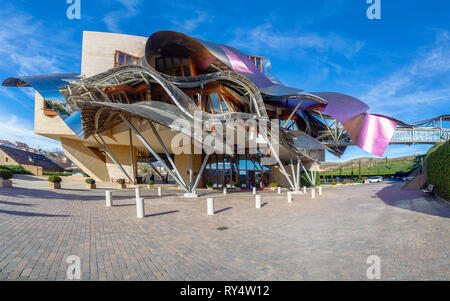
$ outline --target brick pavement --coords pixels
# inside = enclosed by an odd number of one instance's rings
[[[401,183],[372,184],[338,188],[324,188],[324,195],[314,199],[304,195],[294,195],[294,203],[288,205],[285,192],[281,196],[274,192],[262,192],[263,209],[255,210],[254,197],[251,192],[235,192],[225,196],[218,192],[200,191],[202,197],[198,199],[184,199],[180,190],[165,190],[162,198],[156,197],[156,190],[143,189],[141,193],[145,199],[146,217],[142,220],[137,220],[133,190],[114,191],[115,207],[105,208],[104,189],[90,191],[82,189],[83,184],[63,182],[63,190],[49,190],[42,179],[31,177],[14,179],[15,189],[0,188],[0,280],[66,280],[67,256],[79,255],[82,265],[82,280],[366,280],[367,256],[378,255],[381,259],[381,277],[385,280],[422,280],[429,279],[450,280],[450,206],[430,197],[425,198],[420,191],[400,191]],[[206,216],[206,196],[215,197],[215,209],[219,213],[212,217]],[[218,227],[229,227],[224,231],[218,231]]]

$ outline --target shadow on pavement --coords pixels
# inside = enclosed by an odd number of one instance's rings
[[[65,189],[57,190],[42,189],[20,188],[9,188],[7,189],[0,189],[0,195],[14,197],[18,198],[37,199],[57,199],[63,201],[96,201],[105,200],[105,195],[99,191],[95,192],[95,190],[92,195],[81,195],[75,192],[83,192],[90,193],[86,190]],[[113,194],[113,200],[120,200],[131,199],[135,196],[129,196],[121,195],[117,192]]]
[[[4,214],[11,215],[19,216],[36,217],[70,217],[70,215],[56,215],[40,213],[27,212],[17,211],[1,210],[0,208],[0,214]]]
[[[31,204],[21,203],[12,202],[4,201],[0,201],[0,204],[6,205],[19,206],[33,207],[35,205]]]
[[[145,217],[152,217],[166,215],[181,212],[178,210],[173,210],[175,211],[170,211],[166,212],[158,213],[146,215]]]
[[[382,200],[387,205],[403,209],[446,218],[450,218],[450,206],[441,202],[433,197],[424,196],[424,193],[420,190],[403,190],[401,189],[404,183],[392,183],[392,185],[385,187],[377,192],[376,196]]]
[[[215,211],[214,214],[218,214],[232,209],[232,207],[228,207],[226,208],[225,208]]]

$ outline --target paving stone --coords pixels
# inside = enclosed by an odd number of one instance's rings
[[[314,199],[304,195],[294,195],[294,203],[288,204],[284,196],[268,191],[261,193],[262,203],[267,203],[261,210],[255,210],[252,192],[230,192],[225,196],[219,191],[199,191],[201,199],[184,199],[181,191],[167,189],[164,197],[158,197],[155,190],[142,189],[141,194],[145,199],[147,215],[143,220],[136,219],[134,189],[114,191],[115,207],[107,208],[104,203],[104,190],[108,185],[99,184],[99,189],[91,191],[84,190],[84,182],[63,181],[63,190],[48,190],[44,179],[28,177],[14,179],[14,189],[0,188],[0,280],[66,280],[67,258],[71,255],[80,256],[83,280],[366,280],[367,259],[371,254],[381,257],[382,280],[450,280],[450,206],[432,197],[424,197],[421,191],[401,191],[402,182],[351,186],[343,188],[323,188],[323,195]],[[213,218],[206,215],[206,197],[214,197],[217,214]],[[228,227],[226,231],[218,231],[219,227]]]

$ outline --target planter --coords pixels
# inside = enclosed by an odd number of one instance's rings
[[[237,191],[241,191],[243,189],[240,187],[235,187],[236,192]]]
[[[213,187],[207,187],[207,190],[213,190]]]
[[[49,186],[51,189],[61,189],[61,183],[51,183],[50,181]]]
[[[7,180],[1,179],[0,182],[0,187],[11,188],[12,188],[12,180]]]
[[[275,187],[270,187],[271,192],[272,191],[275,191],[279,188]]]
[[[96,189],[96,184],[86,184],[86,188],[89,189]]]
[[[153,189],[154,187],[154,185],[152,184],[147,184],[147,188],[149,189]]]
[[[117,184],[117,188],[120,189],[125,189],[126,188],[126,184]]]

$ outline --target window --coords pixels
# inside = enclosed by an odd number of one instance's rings
[[[140,65],[141,63],[141,59],[137,57],[120,51],[116,51],[115,54],[114,67],[115,67],[123,65]]]
[[[134,88],[127,85],[122,85],[111,87],[106,88],[105,91],[111,101],[118,103],[129,103],[127,104],[148,100],[148,89],[146,84],[142,84]]]
[[[217,93],[213,93],[209,95],[210,101],[211,99],[211,104],[215,114],[221,114],[222,112],[221,108],[221,104],[219,100],[219,97]]]
[[[193,76],[195,74],[192,67],[190,58],[180,57],[161,57],[156,59],[156,70],[162,73],[174,76],[183,77]]]
[[[262,59],[263,59],[262,57],[252,56],[248,56],[248,57],[257,68],[259,71],[263,72]]]

